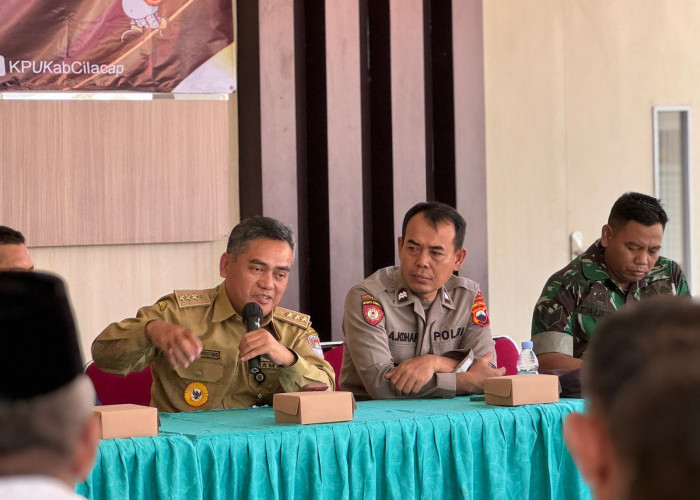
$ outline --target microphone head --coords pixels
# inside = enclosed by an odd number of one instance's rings
[[[248,302],[244,307],[242,313],[242,317],[244,321],[254,318],[260,318],[263,316],[261,307],[258,303],[254,302]]]

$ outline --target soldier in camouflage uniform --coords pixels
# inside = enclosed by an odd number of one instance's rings
[[[504,375],[504,369],[495,368],[494,342],[489,327],[490,322],[484,299],[477,283],[466,278],[452,275],[461,267],[466,255],[463,245],[466,222],[452,207],[437,202],[416,204],[405,216],[399,246],[400,266],[381,269],[350,290],[346,298],[343,324],[345,347],[340,377],[341,387],[354,393],[358,399],[378,399],[412,397],[453,397],[460,394],[483,392],[483,378]]]
[[[324,360],[319,341],[307,315],[277,307],[286,288],[294,251],[294,237],[290,229],[274,219],[259,217],[242,221],[232,230],[226,251],[220,260],[220,273],[225,281],[217,287],[207,290],[178,291],[161,299],[154,305],[141,308],[136,317],[109,325],[95,340],[91,348],[96,365],[107,371],[122,374],[143,369],[147,365],[151,366],[153,375],[152,404],[167,412],[243,407],[271,404],[273,393],[298,391],[308,384],[323,384],[332,390],[334,386],[333,368]],[[241,316],[245,305],[251,302],[257,303],[262,311],[261,328],[248,332]],[[249,373],[248,361],[259,356],[262,376]]]
[[[654,295],[689,295],[688,284],[678,264],[659,255],[663,233],[668,217],[658,201],[652,197],[637,193],[626,193],[614,203],[608,222],[602,229],[602,236],[582,254],[548,280],[535,307],[532,324],[532,338],[540,363],[540,372],[555,369],[572,369],[580,367],[582,357],[598,323],[602,319],[627,303],[635,302]]]

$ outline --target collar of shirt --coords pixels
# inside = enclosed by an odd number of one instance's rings
[[[216,289],[216,296],[214,300],[214,308],[212,316],[212,322],[221,322],[233,317],[238,321],[243,322],[241,315],[237,313],[230,302],[225,288],[225,284],[222,282]],[[261,326],[265,326],[271,322],[273,313],[271,313],[261,319]]]
[[[622,290],[617,282],[614,281],[609,275],[605,264],[604,255],[605,249],[598,239],[580,256],[583,274],[589,279],[603,282],[608,281],[616,286],[624,293],[634,292],[634,290],[644,288],[647,284],[646,277],[641,279],[639,282],[629,283],[626,291]],[[655,270],[656,266],[650,271],[650,275]]]
[[[394,287],[393,291],[394,295],[394,305],[399,306],[399,307],[421,302],[406,284],[403,279],[402,273],[400,267],[396,267],[392,275],[394,283]],[[455,309],[453,302],[444,285],[439,289],[437,291],[436,300],[439,300],[441,305],[450,309]],[[387,290],[391,292],[393,290]]]

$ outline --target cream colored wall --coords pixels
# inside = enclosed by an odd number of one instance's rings
[[[569,261],[569,233],[581,230],[586,246],[596,239],[614,200],[624,191],[634,190],[653,194],[653,155],[652,106],[693,105],[700,101],[700,59],[697,55],[697,34],[700,29],[700,3],[692,0],[484,0],[484,26],[489,250],[489,304],[494,330],[524,341],[529,335],[532,308],[547,277]],[[691,147],[698,152],[700,140],[695,126],[691,138]],[[695,174],[691,193],[700,193],[700,185]],[[700,220],[694,219],[693,236],[700,230]],[[692,269],[697,277],[699,264]]]
[[[133,316],[139,307],[153,303],[159,298],[175,289],[195,289],[212,287],[221,281],[218,271],[219,259],[226,246],[227,234],[222,234],[220,239],[211,242],[126,245],[55,247],[31,248],[31,234],[26,235],[37,270],[46,271],[58,274],[66,281],[79,332],[83,357],[86,362],[91,359],[90,347],[93,340],[109,323]],[[228,212],[231,227],[239,221],[237,121],[237,94],[232,94],[229,101],[229,206],[221,209]]]
[[[191,289],[210,287],[218,283],[218,260],[226,245],[226,240],[213,242],[173,244],[35,248],[31,250],[37,269],[58,274],[66,281],[79,333],[84,361],[92,359],[90,351],[92,340],[111,322],[134,316],[139,307],[154,303],[160,297],[177,289]]]

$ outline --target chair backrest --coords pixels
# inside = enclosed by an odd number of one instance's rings
[[[497,368],[506,367],[506,375],[513,375],[517,374],[516,363],[520,352],[518,346],[513,339],[507,336],[499,336],[494,338],[497,361]]]
[[[90,361],[85,369],[86,375],[92,380],[99,402],[104,405],[129,403],[147,406],[150,406],[151,396],[152,375],[150,365],[140,372],[132,372],[124,376],[108,373],[101,370],[94,362]]]
[[[332,366],[335,372],[335,389],[336,391],[340,390],[340,386],[339,381],[340,371],[342,364],[343,354],[343,350],[344,346],[342,344],[336,347],[335,347],[324,353],[324,357],[327,362]]]

